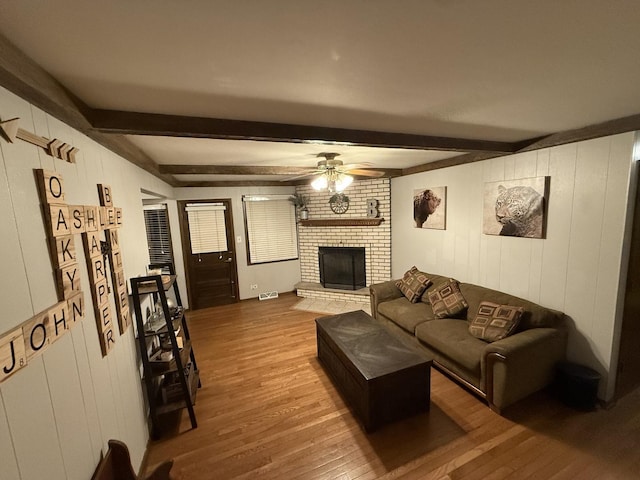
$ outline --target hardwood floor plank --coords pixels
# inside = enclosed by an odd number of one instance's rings
[[[633,392],[608,411],[576,412],[561,404],[547,392],[539,392],[506,410],[503,417],[494,413],[482,401],[436,370],[432,370],[431,408],[428,412],[384,426],[372,434],[365,433],[316,357],[315,313],[291,309],[299,299],[294,294],[285,294],[276,299],[261,302],[256,300],[186,313],[202,381],[195,408],[199,426],[192,430],[186,413],[166,428],[167,434],[149,445],[147,471],[167,458],[175,459],[173,474],[176,479],[338,479],[361,480],[394,479],[408,480],[505,479],[567,479],[640,478],[640,391]]]

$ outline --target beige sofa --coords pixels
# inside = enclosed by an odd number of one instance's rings
[[[433,282],[417,303],[411,303],[398,288],[395,280],[370,286],[372,316],[385,324],[396,334],[417,344],[428,352],[434,361],[434,365],[486,400],[491,409],[499,413],[504,408],[550,384],[553,380],[557,363],[565,359],[567,333],[562,313],[504,293],[472,284],[459,283],[460,290],[469,307],[454,318],[436,318],[428,300],[429,292],[446,282],[450,278],[426,273],[427,277]],[[514,334],[493,342],[487,342],[469,334],[469,322],[477,315],[479,305],[483,300],[502,305],[523,306],[524,312]]]

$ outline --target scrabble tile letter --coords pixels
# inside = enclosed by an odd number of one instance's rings
[[[8,377],[28,364],[25,352],[24,339],[21,327],[9,332],[0,338],[0,383]]]
[[[65,197],[62,176],[55,172],[38,169],[37,168],[36,173],[38,180],[39,189],[42,203],[52,204],[53,203],[65,203]]]

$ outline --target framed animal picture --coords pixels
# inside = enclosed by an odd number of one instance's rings
[[[440,187],[431,187],[422,189],[414,190],[414,224],[415,228],[435,229],[443,230],[446,229],[446,186]]]
[[[485,183],[483,210],[483,234],[532,238],[545,238],[546,232],[546,201],[548,197],[549,177],[536,177],[513,180]]]

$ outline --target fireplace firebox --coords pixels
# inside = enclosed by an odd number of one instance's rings
[[[355,290],[366,287],[365,247],[319,247],[318,251],[319,261],[320,282],[323,287],[347,290]]]

